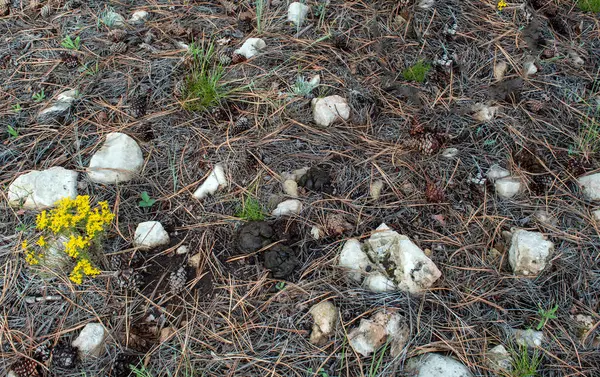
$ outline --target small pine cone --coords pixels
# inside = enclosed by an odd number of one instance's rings
[[[133,113],[136,118],[139,118],[145,116],[147,111],[148,99],[148,93],[144,93],[133,98],[131,102],[131,108]]]
[[[412,123],[410,131],[409,130],[410,135],[414,136],[420,134],[422,134],[424,131],[424,127],[422,123],[417,119],[416,118],[412,120]]]
[[[350,48],[349,41],[347,35],[346,35],[342,33],[335,33],[333,36],[332,41],[333,45],[337,48],[343,50],[347,50]]]
[[[538,195],[544,195],[552,188],[554,180],[552,175],[548,174],[542,175],[537,175],[533,177],[530,187],[533,192]]]
[[[439,203],[445,201],[445,195],[443,189],[437,185],[429,182],[426,186],[425,194],[427,202],[432,203]]]
[[[235,65],[246,61],[247,59],[245,56],[237,53],[233,53],[231,60],[231,64]]]
[[[120,288],[125,289],[136,291],[141,288],[142,282],[142,278],[140,274],[132,269],[122,269],[117,274],[117,283]]]
[[[239,117],[233,126],[231,130],[231,135],[237,135],[246,131],[250,128],[250,124],[249,120],[245,117],[241,116],[243,117]]]
[[[65,4],[63,8],[66,10],[71,10],[79,8],[82,4],[80,0],[68,0]]]
[[[42,18],[48,18],[53,12],[53,8],[48,4],[47,4],[43,6],[40,11],[40,14]]]
[[[328,234],[336,236],[343,234],[346,231],[352,229],[352,225],[345,219],[343,215],[336,213],[330,213],[326,216],[324,225]]]
[[[227,66],[231,64],[233,59],[229,51],[225,50],[223,51],[221,51],[218,55],[218,63],[222,65],[223,66]]]
[[[108,36],[111,41],[116,43],[122,41],[127,36],[127,32],[125,30],[121,29],[117,29],[110,31],[108,34]]]
[[[527,106],[530,111],[537,113],[541,111],[544,107],[544,102],[542,101],[536,100],[532,100],[527,102]]]
[[[574,158],[570,158],[568,162],[568,170],[571,175],[575,177],[581,176],[582,175],[586,172],[586,168],[585,165],[581,159]]]
[[[27,358],[22,358],[11,367],[11,371],[18,377],[43,377],[42,371],[43,373],[42,367],[34,360]]]
[[[50,357],[52,353],[52,350],[49,344],[49,343],[46,342],[38,346],[35,350],[33,354],[33,358],[38,361],[44,363],[49,360]]]
[[[52,366],[65,369],[70,369],[74,368],[77,362],[78,358],[78,354],[77,349],[68,344],[58,344],[52,353]]]
[[[61,59],[67,68],[72,69],[77,68],[79,65],[79,59],[77,56],[67,53],[62,53],[61,55]]]
[[[185,267],[181,266],[176,272],[172,272],[169,278],[169,284],[170,290],[172,294],[177,294],[181,292],[185,287],[187,280],[187,273]]]
[[[183,96],[184,91],[185,87],[185,82],[184,80],[180,80],[176,82],[173,89],[173,93],[176,98],[182,98]]]
[[[440,135],[433,133],[427,132],[420,135],[416,138],[418,142],[417,143],[417,148],[420,153],[427,155],[431,155],[438,152],[441,148],[443,144]]]
[[[110,48],[111,53],[116,54],[120,54],[126,52],[128,47],[126,43],[122,42],[117,42],[119,43],[114,43]]]

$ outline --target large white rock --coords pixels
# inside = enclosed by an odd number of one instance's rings
[[[287,20],[299,26],[303,23],[310,9],[310,7],[302,3],[298,2],[294,2],[289,5],[288,10]]]
[[[60,93],[57,97],[53,104],[45,108],[39,112],[37,118],[40,123],[48,122],[54,120],[59,120],[63,117],[67,115],[72,106],[74,102],[79,96],[79,92],[74,89]]]
[[[385,224],[381,224],[376,231],[367,241],[369,248],[368,252],[370,259],[377,262],[380,266],[379,271],[385,274],[388,271],[393,271],[393,275],[387,278],[393,280],[399,290],[406,291],[413,293],[419,293],[431,287],[436,280],[442,275],[437,267],[424,253],[421,249],[410,240],[407,236],[399,234],[391,229]]]
[[[495,190],[498,196],[502,198],[508,199],[513,197],[522,191],[522,184],[521,180],[517,177],[506,177],[496,180],[494,184]]]
[[[538,232],[533,232],[520,229],[514,231],[511,238],[511,245],[509,251],[509,262],[515,274],[520,275],[537,275],[543,270],[554,249],[554,244],[550,241],[548,241],[546,236]]]
[[[582,190],[585,197],[589,200],[600,200],[600,173],[596,173],[594,174],[586,175],[578,178],[578,182],[581,187],[582,185]]]
[[[350,116],[350,108],[346,100],[342,97],[338,95],[335,95],[322,98],[315,98],[311,101],[314,120],[316,124],[323,127],[327,127],[341,120],[348,120]]]
[[[395,291],[397,288],[394,282],[384,275],[381,271],[375,270],[367,275],[363,283],[366,288],[374,292],[388,292]]]
[[[92,156],[88,169],[88,175],[91,181],[104,184],[114,184],[129,181],[139,174],[143,166],[144,162],[142,151],[136,141],[128,135],[116,132],[107,134],[105,142],[99,150]]]
[[[486,175],[486,176],[490,181],[495,182],[496,180],[510,176],[510,172],[496,164],[493,164],[489,169]]]
[[[81,358],[85,358],[89,356],[100,356],[103,350],[104,342],[107,336],[107,332],[102,324],[98,323],[88,323],[83,329],[77,338],[72,342],[72,346],[78,349],[79,354]]]
[[[286,200],[278,204],[276,208],[273,210],[272,215],[276,217],[288,216],[301,213],[302,208],[302,204],[299,200],[295,199],[289,199],[291,200]]]
[[[472,377],[473,375],[467,367],[455,359],[450,357],[435,353],[427,353],[427,354],[408,360],[406,364],[406,371],[413,374],[410,376],[419,377]]]
[[[193,196],[198,199],[203,199],[209,196],[214,194],[221,188],[228,187],[228,182],[224,170],[223,166],[217,163],[207,178],[201,185],[194,193]]]
[[[348,239],[345,243],[340,254],[339,265],[350,270],[349,276],[354,280],[360,282],[362,279],[362,275],[365,273],[366,269],[371,263],[368,256],[362,249],[360,242],[355,239]]]
[[[167,245],[170,241],[169,235],[164,229],[161,223],[157,221],[149,221],[138,224],[136,229],[133,242],[134,246],[143,250],[147,250],[155,248],[159,246]]]
[[[264,40],[260,38],[248,38],[239,49],[235,50],[234,53],[244,56],[247,60],[255,56],[262,50],[266,48],[266,44]]]
[[[376,313],[369,319],[361,319],[359,326],[351,330],[348,335],[349,343],[355,351],[365,357],[371,354],[389,340],[391,344],[391,352],[393,356],[397,356],[401,351],[408,339],[410,333],[408,328],[401,315],[382,311]]]
[[[326,342],[329,337],[334,331],[338,322],[339,310],[331,301],[323,301],[313,306],[312,306],[309,312],[313,318],[314,323],[310,337],[310,342],[316,345],[320,345]]]
[[[46,170],[40,171],[35,170],[17,177],[9,186],[7,195],[10,205],[19,207],[22,203],[24,209],[43,209],[53,207],[56,202],[64,198],[70,198],[74,199],[77,195],[77,172],[65,169],[61,167],[53,167]]]

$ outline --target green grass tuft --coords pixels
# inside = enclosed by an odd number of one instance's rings
[[[542,358],[539,352],[536,348],[530,356],[527,347],[523,346],[520,346],[519,350],[512,350],[513,366],[512,370],[508,376],[513,377],[536,377],[538,369],[541,363]]]
[[[183,99],[182,105],[185,110],[192,111],[201,111],[220,104],[221,100],[227,97],[228,92],[222,81],[225,71],[221,64],[213,65],[214,46],[211,42],[205,49],[205,46],[197,46],[193,42],[189,48],[189,53],[193,61],[191,71],[186,77],[182,95]]]
[[[413,81],[421,83],[425,81],[427,75],[431,68],[431,65],[421,60],[412,66],[404,70],[402,73],[403,78],[408,81]]]
[[[236,217],[240,218],[246,221],[261,221],[265,219],[265,215],[259,201],[252,197],[248,196],[242,204],[242,206],[236,214]]]
[[[600,0],[579,0],[578,3],[579,8],[583,11],[594,12],[600,12]]]

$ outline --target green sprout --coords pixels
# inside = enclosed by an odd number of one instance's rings
[[[70,35],[66,35],[62,41],[61,42],[61,46],[70,50],[79,50],[80,48],[80,43],[81,41],[79,36],[78,36],[73,40]]]
[[[236,213],[236,217],[238,217],[246,221],[259,221],[264,220],[265,216],[260,202],[256,199],[250,196],[248,196],[243,202],[240,210]]]
[[[38,103],[43,101],[46,97],[44,90],[45,89],[41,89],[41,91],[33,94],[32,97],[33,100]]]
[[[543,309],[540,305],[538,311],[538,315],[540,318],[538,323],[536,327],[536,330],[540,330],[546,325],[548,321],[552,319],[556,319],[557,317],[556,313],[559,307],[559,305],[558,304],[553,307],[547,310]]]
[[[404,70],[402,73],[403,78],[408,81],[412,81],[421,83],[425,81],[427,75],[431,68],[431,65],[421,60],[412,66]]]
[[[139,207],[144,208],[148,208],[155,204],[156,200],[151,198],[150,197],[147,191],[143,191],[140,195],[141,199],[139,203],[138,202]]]
[[[18,132],[15,128],[10,125],[7,125],[7,131],[10,136],[14,138],[18,137]]]

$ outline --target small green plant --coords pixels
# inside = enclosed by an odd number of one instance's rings
[[[431,65],[421,60],[412,66],[404,70],[402,73],[403,78],[408,81],[413,81],[421,83],[425,81],[427,75],[431,68]]]
[[[300,76],[298,76],[294,85],[292,89],[293,94],[303,96],[307,96],[311,94],[311,93],[318,85],[311,81],[307,81],[304,77]]]
[[[535,349],[531,355],[530,355],[526,346],[520,346],[519,350],[514,349],[511,351],[512,361],[512,370],[508,374],[504,374],[504,377],[537,377],[537,371],[541,363],[542,358],[538,349]]]
[[[70,50],[79,50],[81,41],[79,36],[78,36],[73,40],[70,35],[66,35],[61,42],[61,46]]]
[[[85,65],[85,67],[80,68],[80,71],[85,73],[87,75],[92,76],[96,75],[99,71],[99,62],[97,61],[94,63],[89,63]]]
[[[265,0],[256,0],[256,30],[258,34],[262,34],[264,25],[263,22],[264,13],[265,7]]]
[[[276,287],[276,289],[280,291],[284,289],[286,285],[286,283],[282,281],[281,281],[277,283],[275,287]]]
[[[153,377],[153,375],[143,366],[142,366],[139,368],[135,366],[131,365],[130,367],[135,377]]]
[[[46,97],[44,90],[43,88],[40,92],[35,93],[32,95],[32,99],[36,102],[42,102]]]
[[[371,363],[369,371],[368,377],[373,377],[377,376],[383,360],[383,357],[386,351],[389,344],[389,342],[386,342],[380,349],[373,354]],[[379,357],[378,356],[378,352],[380,352]]]
[[[578,3],[579,8],[583,11],[594,12],[600,12],[600,0],[579,0]]]
[[[144,208],[148,208],[155,204],[156,202],[156,200],[151,198],[150,197],[147,191],[143,191],[142,193],[141,191],[140,197],[141,199],[139,203],[138,202],[139,207]]]
[[[536,327],[536,330],[540,330],[546,325],[548,321],[552,319],[556,319],[557,317],[556,313],[559,307],[559,305],[558,304],[553,307],[549,309],[544,309],[540,306],[539,305],[538,311],[538,315],[540,318],[538,323]]]
[[[7,125],[7,131],[10,136],[14,138],[18,137],[18,132],[15,128],[10,125]]]
[[[101,13],[98,19],[98,28],[100,25],[100,23],[102,23],[108,27],[110,28],[114,26],[118,22],[122,23],[122,17],[111,8],[107,8],[102,12]]]
[[[21,105],[17,103],[18,104],[13,105],[12,108],[13,112],[18,113],[20,113],[22,111],[22,107]]]
[[[321,367],[317,373],[317,376],[324,377],[329,377],[329,374],[322,368]],[[308,368],[307,370],[307,374],[308,372],[309,376],[311,376],[315,374],[314,370],[312,368]]]
[[[219,64],[213,65],[214,46],[211,42],[208,46],[199,46],[192,42],[189,48],[189,54],[192,59],[192,65],[191,72],[186,76],[182,95],[183,99],[182,105],[185,110],[192,111],[201,111],[219,104],[223,98],[227,97],[228,93],[225,86],[221,81],[225,72],[223,66]]]
[[[236,214],[236,216],[246,221],[259,221],[264,220],[265,216],[263,212],[262,206],[260,204],[258,200],[250,196],[248,196],[244,201],[240,210]]]
[[[18,232],[25,232],[27,231],[35,228],[35,225],[34,225],[30,223],[24,223],[22,222],[18,224],[15,229]]]

